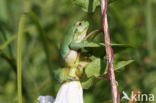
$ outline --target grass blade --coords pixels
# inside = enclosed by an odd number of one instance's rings
[[[18,89],[18,103],[22,103],[22,61],[21,56],[22,52],[21,54],[22,50],[22,37],[24,26],[25,19],[25,15],[22,15],[19,22],[18,35],[17,40],[18,38],[17,43],[17,79],[18,83],[17,81]]]
[[[29,12],[28,15],[29,15],[31,19],[34,23],[39,33],[39,38],[42,44],[46,57],[47,64],[48,66],[49,72],[51,79],[52,83],[55,84],[55,80],[57,80],[57,79],[54,72],[52,70],[52,63],[50,58],[51,56],[50,55],[48,46],[47,41],[46,34],[39,21],[38,18],[35,13],[31,12]],[[56,86],[52,85],[52,91],[51,89],[52,93],[55,93],[55,87]]]
[[[16,39],[17,35],[14,35],[10,37],[4,44],[0,45],[0,50],[2,50],[6,48],[12,41]]]
[[[53,74],[51,62],[50,56],[51,58],[49,51],[48,45],[46,40],[47,40],[45,31],[43,29],[38,19],[38,18],[34,12],[29,12],[28,15],[29,15],[36,26],[39,32],[39,37],[42,43],[43,47],[46,57],[49,70],[50,74],[52,77],[50,78],[55,79],[54,72]]]
[[[148,52],[151,59],[152,59],[154,48],[154,44],[153,46],[154,42],[154,36],[153,32],[154,34],[153,27],[153,23],[152,19],[153,21],[152,14],[152,0],[147,0],[146,3],[145,14],[146,12],[146,19],[145,17],[146,21],[146,26],[147,36],[147,40],[149,44],[148,45]]]

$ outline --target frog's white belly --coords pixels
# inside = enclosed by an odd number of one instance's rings
[[[77,56],[77,51],[73,50],[70,50],[66,56],[65,59],[65,64],[68,66],[73,66],[76,60]]]

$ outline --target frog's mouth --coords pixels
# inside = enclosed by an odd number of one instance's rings
[[[78,40],[81,42],[86,36],[86,35],[88,28],[87,26],[82,33],[78,36]]]

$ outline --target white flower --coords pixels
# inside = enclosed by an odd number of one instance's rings
[[[83,103],[83,91],[81,85],[79,81],[70,81],[72,82],[67,82],[62,84],[61,88],[60,88],[58,93],[57,94],[56,100],[54,101],[53,97],[49,96],[41,96],[37,99],[41,102],[39,103]]]
[[[52,96],[39,96],[38,99],[40,102],[41,103],[54,103],[55,100],[54,99]]]
[[[61,87],[57,95],[56,99],[54,103],[83,103],[83,93],[81,85],[79,81],[73,81],[65,83],[61,86]]]

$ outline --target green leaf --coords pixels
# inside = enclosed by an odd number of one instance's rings
[[[119,70],[124,69],[124,67],[128,65],[133,62],[135,61],[133,60],[129,60],[127,61],[120,61],[116,63],[114,63],[114,70],[115,72]],[[104,74],[107,74],[107,70],[109,69],[105,69]]]
[[[130,60],[126,61],[121,61],[117,63],[114,64],[115,71],[120,69],[130,64],[131,63],[135,61],[133,60]]]
[[[96,78],[98,77],[102,77],[107,74],[107,69],[108,71],[107,65],[105,61],[99,58],[94,59],[87,67],[86,66],[85,73],[88,79],[85,79],[87,80],[81,82],[82,84],[83,89],[87,89],[91,87],[97,80]],[[124,67],[133,62],[135,61],[133,60],[129,60],[127,61],[120,61],[116,63],[114,63],[114,70],[115,72],[119,70],[124,69],[123,67]]]
[[[94,77],[92,76],[97,77],[103,74],[107,74],[107,69],[108,71],[107,66],[107,65],[105,61],[99,58],[97,58],[94,60],[89,64],[88,65],[85,69],[85,72],[88,78],[92,77]],[[114,71],[116,71],[120,69],[124,69],[122,68],[133,62],[135,60],[129,60],[127,61],[120,61],[116,63],[114,63]],[[100,72],[103,71],[102,73]]]
[[[86,54],[90,54],[95,56],[98,57],[102,57],[106,56],[105,48],[105,44],[103,43],[97,43],[92,42],[88,43],[82,50],[82,53]],[[133,48],[133,47],[127,44],[111,44],[112,47],[114,51],[114,53],[117,53],[128,48]]]
[[[100,0],[73,0],[73,1],[77,6],[81,7],[84,11],[89,13],[93,13],[98,6],[100,6]],[[109,3],[116,1],[117,0],[108,0],[108,4]]]
[[[94,77],[90,78],[88,80],[81,82],[83,90],[84,89],[88,89],[95,83],[97,79]]]
[[[93,76],[97,77],[98,76],[100,75],[101,66],[100,62],[100,58],[93,60],[87,67],[85,70],[85,72],[88,78],[92,77]]]

